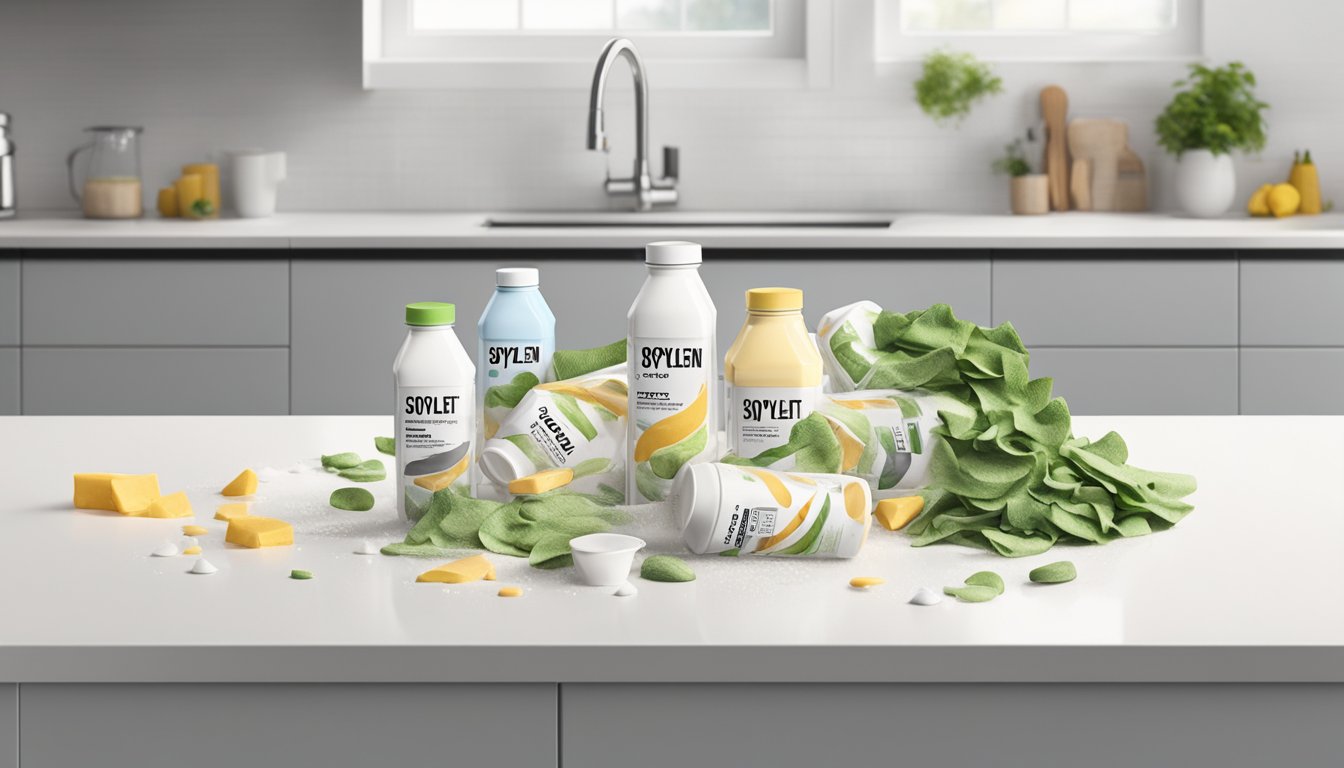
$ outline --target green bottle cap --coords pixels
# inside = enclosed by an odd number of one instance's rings
[[[406,305],[405,324],[415,326],[430,326],[453,325],[455,321],[455,305],[451,303],[437,302],[417,302]]]

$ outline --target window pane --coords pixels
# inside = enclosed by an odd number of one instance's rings
[[[990,0],[902,0],[901,5],[901,25],[904,30],[912,31],[987,30],[993,27],[993,9]]]
[[[574,29],[593,30],[611,29],[613,24],[613,0],[523,0],[523,28],[530,30],[570,30]]]
[[[417,30],[494,30],[519,28],[517,0],[412,0],[412,26]]]
[[[681,0],[617,0],[617,24],[621,29],[636,30],[679,30],[681,23]]]
[[[993,0],[993,12],[994,28],[998,30],[1062,30],[1066,28],[1068,17],[1066,0]]]
[[[1175,24],[1176,0],[1125,0],[1121,2],[1114,0],[1069,0],[1069,24],[1072,29],[1103,31],[1157,31],[1171,29]]]
[[[686,0],[686,29],[691,30],[716,31],[769,31],[771,27],[771,0]]]

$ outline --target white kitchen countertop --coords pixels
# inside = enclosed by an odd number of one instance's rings
[[[133,221],[101,221],[80,219],[75,212],[39,211],[0,221],[0,248],[143,249],[163,248],[354,249],[409,248],[490,249],[494,248],[567,249],[639,248],[652,239],[691,239],[712,248],[959,249],[1095,249],[1099,248],[1320,249],[1344,247],[1344,213],[1282,219],[1252,219],[1239,214],[1215,220],[1191,219],[1168,214],[1106,214],[1070,213],[1034,216],[892,213],[890,227],[723,226],[744,216],[768,223],[799,220],[840,220],[884,214],[730,213],[661,212],[652,214],[616,214],[617,218],[637,216],[648,225],[608,227],[558,226],[489,229],[483,226],[491,213],[374,212],[285,213],[270,219],[195,221],[149,217]],[[558,221],[594,214],[555,214]],[[687,220],[715,226],[673,226]]]
[[[345,482],[316,468],[319,454],[353,450],[374,457],[372,436],[390,433],[391,419],[382,417],[0,417],[0,682],[107,681],[1344,681],[1344,605],[1339,598],[1339,547],[1344,538],[1344,501],[1337,484],[1344,461],[1344,417],[1078,417],[1075,432],[1097,437],[1113,427],[1128,439],[1134,464],[1197,475],[1196,511],[1171,531],[1099,547],[1060,547],[1042,556],[1014,561],[951,545],[912,549],[903,535],[876,529],[855,561],[688,557],[699,577],[686,584],[651,583],[632,576],[640,594],[628,599],[575,583],[571,569],[538,572],[519,559],[492,554],[500,580],[452,586],[413,583],[416,575],[440,561],[352,554],[364,538],[378,545],[402,538],[408,525],[396,519],[391,480],[372,484],[378,506],[366,513],[331,510],[326,496]],[[71,475],[77,471],[157,472],[164,492],[188,491],[197,519],[150,520],[71,508]],[[223,544],[224,523],[211,520],[221,487],[246,465],[263,476],[253,511],[293,522],[296,545],[251,551]],[[906,602],[919,585],[939,589],[985,567],[1003,574],[1008,591],[992,603],[916,607]],[[211,529],[200,542],[218,574],[188,575],[194,557],[152,558],[150,551],[192,521]],[[667,519],[658,517],[633,526],[654,552],[685,554]],[[1059,559],[1073,559],[1080,576],[1068,585],[1037,586],[1025,580],[1030,568]],[[887,584],[863,593],[846,586],[852,575],[881,575]],[[504,584],[527,590],[518,600],[495,596]],[[294,567],[313,571],[311,582],[286,578]]]

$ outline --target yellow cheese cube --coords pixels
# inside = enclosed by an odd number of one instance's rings
[[[73,502],[75,507],[81,509],[94,509],[116,511],[111,488],[111,479],[123,476],[116,473],[76,473],[74,477],[74,487]]]
[[[424,583],[447,583],[454,584],[482,580],[495,580],[495,572],[493,564],[483,555],[476,555],[442,565],[421,574],[417,577],[417,582]]]
[[[208,529],[201,526],[193,525],[184,525],[182,529],[183,534],[187,536],[201,536],[209,533]]]
[[[271,547],[292,544],[294,540],[292,526],[284,521],[269,518],[249,516],[231,518],[226,533],[226,542],[249,548]]]
[[[159,498],[152,502],[146,512],[146,516],[152,518],[179,518],[192,516],[193,511],[188,498],[185,492],[177,492]]]
[[[513,494],[539,494],[569,484],[574,478],[574,470],[566,469],[548,469],[511,481],[508,485],[509,492]]]
[[[213,519],[224,521],[230,521],[236,518],[248,516],[250,504],[244,503],[231,503],[220,505],[217,509]]]
[[[254,471],[250,468],[244,470],[233,480],[220,491],[222,495],[231,497],[251,495],[256,493],[258,485],[258,480]]]
[[[880,577],[866,576],[861,576],[857,577],[853,577],[848,584],[853,588],[858,589],[865,589],[871,587],[880,585],[884,583],[884,579]]]
[[[190,546],[183,549],[182,552],[183,555],[196,555],[201,554],[202,550],[201,546]]]
[[[417,477],[413,483],[432,492],[436,492],[452,485],[470,466],[470,455],[466,455],[451,468],[443,472]]]
[[[923,511],[924,501],[921,496],[904,497],[885,499],[878,502],[874,511],[874,516],[884,528],[894,531],[904,527]]]
[[[522,596],[523,592],[522,588],[515,586],[507,586],[501,588],[497,593],[499,597],[517,597]]]
[[[160,497],[157,475],[153,474],[143,475],[124,475],[113,478],[109,481],[115,510],[128,515],[141,515],[147,511],[151,503]]]

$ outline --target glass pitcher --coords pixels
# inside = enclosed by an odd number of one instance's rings
[[[92,135],[90,141],[72,151],[67,158],[67,170],[71,193],[80,204],[86,217],[102,219],[131,219],[141,217],[143,212],[139,137],[144,128],[124,126],[97,126],[84,129]],[[76,171],[77,160],[87,152],[88,156],[82,174]]]

